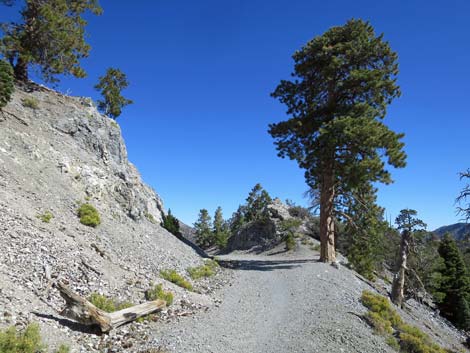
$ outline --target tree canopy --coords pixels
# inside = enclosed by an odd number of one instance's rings
[[[114,68],[108,68],[108,69],[105,75],[99,78],[99,83],[95,85],[95,89],[100,91],[104,99],[98,101],[98,109],[110,117],[114,119],[121,115],[123,107],[133,103],[133,101],[126,98],[121,95],[122,90],[128,87],[129,83],[125,74],[121,70]]]
[[[90,47],[85,41],[87,21],[82,17],[88,10],[94,14],[101,14],[102,10],[97,0],[24,0],[24,5],[20,13],[22,22],[1,23],[4,35],[0,43],[0,51],[10,62],[14,66],[15,76],[18,80],[28,81],[28,68],[32,65],[37,66],[44,80],[48,82],[58,82],[57,75],[62,74],[66,75],[70,74],[80,78],[85,77],[86,73],[80,65],[80,60],[89,55]],[[4,5],[12,5],[14,0],[1,0]]]
[[[391,131],[383,122],[387,106],[401,93],[396,81],[398,70],[397,55],[383,39],[383,35],[376,35],[370,23],[361,20],[351,19],[344,26],[334,27],[309,42],[292,56],[295,62],[293,80],[282,80],[271,95],[286,105],[290,119],[269,125],[269,132],[275,140],[279,156],[296,160],[301,168],[305,169],[305,179],[310,188],[319,190],[320,200],[320,233],[322,241],[321,261],[334,261],[334,214],[336,202],[341,195],[366,183],[375,182],[391,183],[392,179],[386,164],[396,167],[404,167],[406,156],[403,150],[402,134]]]

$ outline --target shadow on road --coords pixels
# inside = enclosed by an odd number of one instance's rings
[[[236,270],[261,271],[269,271],[287,269],[291,269],[300,267],[303,263],[314,263],[318,261],[314,259],[294,259],[292,260],[218,260],[219,265],[225,268],[228,268]]]

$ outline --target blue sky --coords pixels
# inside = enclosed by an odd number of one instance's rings
[[[83,80],[65,78],[57,88],[75,95],[99,97],[92,87],[108,66],[118,67],[127,73],[132,86],[124,93],[136,103],[127,108],[118,119],[126,141],[130,160],[138,167],[145,181],[152,185],[175,215],[188,224],[193,224],[200,208],[206,208],[212,213],[219,204],[227,217],[243,202],[252,186],[259,182],[273,195],[305,205],[309,202],[302,195],[306,188],[302,172],[294,162],[278,158],[271,138],[267,133],[267,124],[285,119],[285,107],[269,96],[281,79],[288,79],[293,66],[292,53],[313,37],[354,17],[369,20],[379,33],[383,33],[399,56],[400,70],[399,81],[403,95],[390,106],[386,121],[392,129],[406,133],[407,169],[393,171],[395,184],[379,187],[379,203],[387,209],[387,215],[393,219],[401,208],[414,208],[431,229],[458,221],[454,201],[463,184],[458,177],[458,172],[470,168],[470,120],[468,115],[470,64],[470,3],[464,0],[434,1],[348,1],[266,0],[222,1],[218,0],[182,1],[141,0],[137,2],[102,0],[103,16],[90,18],[89,41],[93,48],[90,57],[82,62],[89,75]],[[0,20],[4,20],[13,14],[3,6]]]

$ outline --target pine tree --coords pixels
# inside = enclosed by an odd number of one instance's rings
[[[14,80],[13,69],[10,64],[0,59],[0,109],[6,106],[7,103],[11,100],[11,96],[14,90]]]
[[[161,226],[165,228],[167,230],[174,235],[178,236],[181,235],[180,230],[180,225],[178,219],[172,215],[171,210],[170,208],[167,215],[163,214],[162,215],[162,221]]]
[[[391,131],[383,122],[387,106],[401,93],[395,79],[398,73],[397,57],[381,34],[377,37],[373,28],[368,22],[353,19],[340,27],[334,27],[309,42],[292,56],[295,62],[293,81],[283,80],[271,95],[287,105],[287,113],[293,116],[289,120],[269,125],[269,132],[275,140],[279,156],[296,160],[301,168],[305,169],[306,182],[310,188],[319,191],[321,252],[320,260],[326,262],[335,261],[335,211],[341,196],[367,182],[392,182],[390,172],[385,168],[386,162],[394,167],[404,167],[406,156],[402,149],[404,145],[401,141],[403,135]]]
[[[232,235],[235,234],[247,223],[245,215],[246,211],[246,207],[244,205],[240,205],[237,210],[233,214],[229,222],[230,226],[230,232]]]
[[[466,203],[464,202],[470,200],[470,184],[466,184],[465,186],[457,198],[457,203],[459,203],[458,212],[463,215],[466,221],[470,221],[470,203]],[[465,172],[460,173],[460,179],[470,179],[470,169],[469,169]]]
[[[208,209],[201,209],[199,213],[198,220],[194,224],[196,235],[196,240],[197,244],[203,248],[207,248],[215,244],[213,233],[212,231],[211,218],[207,210]]]
[[[438,250],[440,255],[444,261],[444,265],[442,271],[442,279],[439,291],[442,299],[439,305],[442,315],[447,318],[458,327],[465,330],[470,329],[470,312],[468,302],[470,298],[470,283],[466,267],[461,254],[453,238],[448,233],[443,237]]]
[[[258,183],[253,188],[250,192],[246,200],[246,204],[245,219],[247,223],[254,220],[261,219],[266,216],[267,207],[272,201],[271,197],[265,189]]]
[[[97,0],[24,0],[24,6],[21,11],[22,23],[2,23],[5,34],[0,43],[0,50],[13,66],[16,79],[22,81],[28,81],[28,67],[34,65],[39,68],[44,80],[48,82],[58,82],[57,75],[62,74],[66,75],[70,74],[79,78],[85,77],[86,73],[80,65],[80,60],[89,55],[90,47],[85,41],[85,29],[87,22],[82,15],[88,11],[94,14],[101,14],[102,10]],[[3,1],[4,5],[11,5],[14,1]]]
[[[383,219],[384,208],[379,207],[376,203],[376,190],[369,184],[365,184],[364,186],[354,191],[347,200],[347,208],[345,212],[348,218],[346,224],[346,233],[350,238],[351,243],[347,251],[347,257],[353,268],[359,273],[372,281],[375,277],[374,272],[381,268],[384,258],[384,248],[383,250],[384,237],[388,227],[387,223]]]
[[[214,216],[213,229],[214,239],[217,246],[222,249],[226,247],[228,238],[229,236],[229,230],[227,224],[227,222],[223,219],[222,208],[219,206],[216,210]]]
[[[126,75],[121,70],[113,68],[109,68],[104,76],[99,78],[99,82],[94,89],[99,90],[104,99],[98,101],[98,108],[105,114],[114,119],[121,115],[122,109],[125,106],[133,103],[133,101],[126,98],[121,95],[122,90],[129,86]]]

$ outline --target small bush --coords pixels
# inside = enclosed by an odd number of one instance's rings
[[[193,288],[190,282],[186,280],[178,273],[174,270],[164,270],[159,273],[162,277],[162,278],[175,284],[181,287],[191,291],[193,290]]]
[[[296,243],[294,235],[292,233],[288,233],[285,237],[284,242],[285,240],[285,244],[286,250],[291,250],[295,248]]]
[[[288,210],[290,216],[302,219],[306,219],[310,217],[311,215],[310,211],[306,208],[299,206],[291,206]]]
[[[219,266],[217,262],[213,260],[206,260],[204,265],[203,265],[196,267],[190,267],[186,270],[191,278],[191,279],[196,280],[202,278],[210,277],[214,275],[216,270]]]
[[[39,102],[36,98],[32,97],[27,97],[22,99],[22,105],[25,107],[35,110],[39,108]]]
[[[109,313],[113,312],[117,310],[116,304],[114,300],[103,295],[97,293],[93,293],[89,296],[88,301],[98,308],[104,311]]]
[[[14,90],[14,75],[12,66],[6,61],[0,60],[0,109],[6,106],[9,101],[11,100],[11,96]]]
[[[46,223],[50,223],[51,219],[55,217],[54,216],[51,212],[47,211],[42,214],[37,214],[39,215],[35,216],[43,222]]]
[[[82,204],[79,208],[77,212],[80,219],[80,223],[81,223],[88,226],[94,227],[98,226],[101,222],[99,213],[98,212],[95,207],[94,207],[90,204]]]
[[[55,353],[69,353],[70,351],[70,347],[66,345],[61,345]]]
[[[5,353],[34,353],[43,351],[46,347],[42,344],[41,339],[39,327],[37,324],[31,324],[22,332],[18,332],[15,326],[13,326],[5,330],[0,332],[0,352]]]
[[[397,339],[393,336],[389,336],[386,340],[386,343],[395,350],[398,351],[399,351],[400,347],[400,345]]]
[[[145,296],[147,300],[152,301],[159,299],[163,300],[165,301],[167,306],[169,306],[173,303],[174,297],[173,298],[173,293],[169,291],[164,291],[163,288],[162,284],[159,284],[146,291]]]

